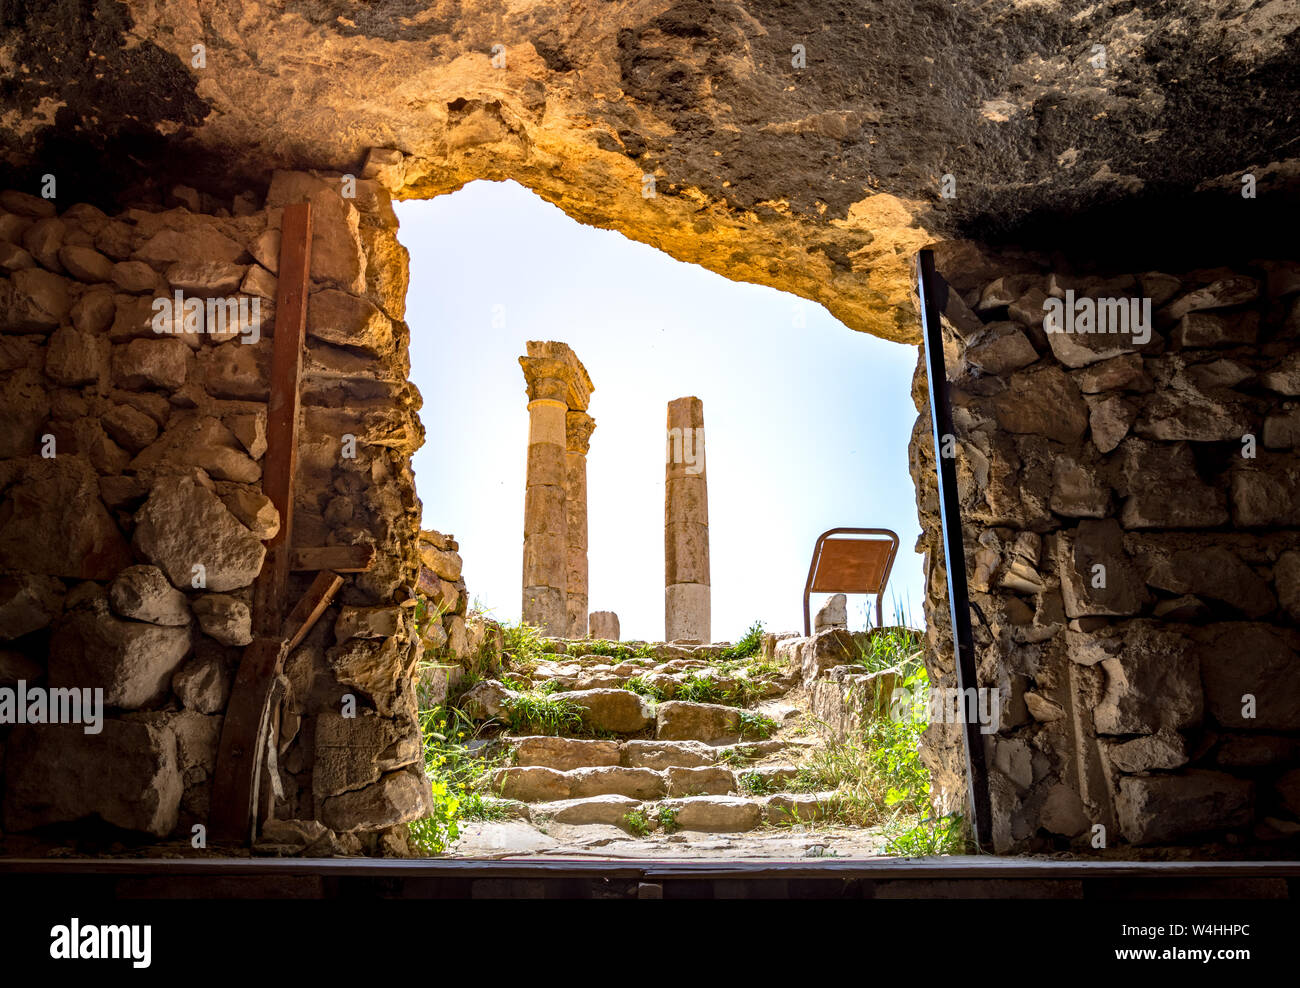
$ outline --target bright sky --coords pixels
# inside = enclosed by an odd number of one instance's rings
[[[921,627],[922,580],[914,492],[907,470],[907,443],[916,414],[909,395],[916,350],[851,331],[815,304],[772,289],[732,281],[612,232],[581,225],[518,184],[477,181],[449,196],[397,204],[401,241],[411,252],[406,318],[411,328],[412,379],[422,393],[426,444],[413,458],[425,527],[456,535],[471,598],[502,621],[519,620],[528,414],[524,377],[518,361],[527,340],[557,340],[571,345],[595,382],[589,410],[597,422],[588,459],[590,609],[616,611],[624,640],[664,638],[664,463],[666,403],[677,397],[697,395],[704,405],[710,531],[713,639],[735,641],[756,618],[770,630],[801,630],[803,589],[816,537],[837,526],[893,528],[902,540],[885,599],[886,624],[899,609]],[[865,627],[869,597],[849,598],[850,626]]]

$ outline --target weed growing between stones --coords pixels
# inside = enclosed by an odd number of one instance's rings
[[[766,715],[746,710],[738,710],[739,720],[738,735],[743,740],[766,740],[776,733],[779,727],[774,719]]]
[[[584,644],[584,654],[608,657],[624,661],[653,658],[653,649],[649,643],[640,643],[634,647],[625,643],[608,641],[603,639],[594,639]]]
[[[578,705],[569,700],[550,696],[540,691],[527,691],[516,693],[506,702],[505,711],[511,730],[517,734],[539,734],[557,736],[566,731],[575,732],[580,731],[583,725],[582,710]]]
[[[674,832],[678,829],[677,816],[678,812],[675,807],[660,805],[656,816],[660,826],[666,834],[670,834]]]
[[[648,835],[652,829],[650,821],[645,813],[638,809],[624,815],[623,820],[625,828],[638,837],[643,837]]]
[[[749,658],[758,654],[762,648],[763,630],[762,621],[755,621],[740,640],[722,650],[719,657],[723,659],[730,659]]]
[[[626,682],[624,688],[644,696],[655,702],[661,702],[666,698],[662,689],[646,681],[644,677],[639,675],[631,678]]]

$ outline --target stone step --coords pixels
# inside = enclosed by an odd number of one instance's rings
[[[626,827],[626,816],[642,807],[643,803],[638,799],[616,794],[609,794],[593,797],[577,798],[533,804],[530,811],[531,818],[536,821],[552,820],[558,823],[573,825],[603,824]]]
[[[744,761],[789,751],[798,752],[817,745],[812,739],[771,740],[760,742],[743,742],[727,747],[714,746],[695,740],[671,741],[653,739],[599,740],[546,736],[504,736],[496,742],[513,754],[512,764],[519,767],[539,766],[564,771],[585,768],[620,766],[660,771],[675,768],[699,768],[719,764],[742,771],[759,771],[765,775],[786,778],[797,772],[797,765],[747,767]],[[727,759],[730,752],[739,756],[738,760]]]
[[[722,833],[749,831],[764,825],[791,825],[826,820],[838,807],[838,794],[830,793],[779,793],[766,796],[739,796],[720,794],[693,795],[646,801],[618,794],[610,794],[516,805],[524,807],[524,811],[514,815],[538,823],[551,821],[572,826],[605,825],[630,830],[629,817],[638,813],[653,831],[674,830]],[[671,825],[665,818],[661,813],[664,808],[671,814]]]
[[[710,665],[702,661],[676,661],[651,668],[640,667],[626,663],[611,667],[603,665],[584,668],[572,663],[560,664],[539,664],[525,678],[535,687],[551,681],[562,689],[576,691],[625,688],[630,679],[638,678],[666,699],[672,699],[690,675],[704,676],[714,681],[721,690],[736,692],[748,681],[751,694],[756,694],[759,699],[770,699],[783,696],[792,685],[790,681],[755,680],[739,675],[709,674]]]
[[[619,795],[639,799],[651,799],[665,796],[668,791],[668,778],[665,773],[649,769],[618,766],[607,766],[560,771],[540,766],[511,766],[494,770],[491,779],[492,791],[505,798],[531,802],[545,802],[608,795]]]

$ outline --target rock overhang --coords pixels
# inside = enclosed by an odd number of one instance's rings
[[[1151,230],[1181,223],[1204,234],[1258,218],[1241,214],[1240,174],[1255,173],[1260,191],[1294,211],[1300,119],[1287,113],[1300,91],[1300,17],[1284,5],[1213,11],[1187,0],[1145,10],[1124,2],[881,3],[865,11],[820,1],[796,6],[692,0],[602,4],[599,11],[487,2],[468,5],[299,1],[283,5],[221,2],[207,8],[105,4],[72,18],[66,3],[31,3],[0,45],[0,58],[13,66],[0,123],[9,181],[28,186],[47,170],[59,176],[61,200],[106,202],[142,187],[182,181],[227,193],[266,186],[275,167],[357,171],[370,146],[405,152],[396,194],[410,199],[448,193],[475,179],[516,180],[584,223],[612,229],[737,280],[760,282],[819,302],[852,328],[906,343],[918,340],[911,298],[911,255],[925,244],[952,237],[1103,249],[1116,216]],[[956,195],[944,199],[940,183],[950,174]]]

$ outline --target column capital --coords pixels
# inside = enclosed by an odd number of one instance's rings
[[[525,376],[529,399],[548,398],[564,401],[570,410],[583,412],[587,409],[594,386],[584,366],[567,344],[553,341],[527,341],[527,354],[518,358]]]
[[[589,450],[590,439],[596,425],[595,419],[584,411],[568,411],[566,415],[566,451],[587,454]]]

